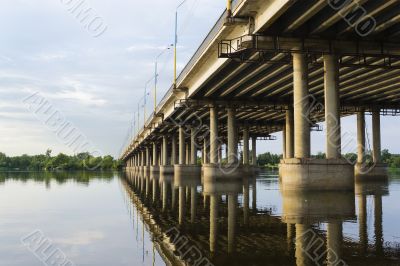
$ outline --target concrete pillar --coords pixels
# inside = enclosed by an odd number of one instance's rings
[[[171,137],[172,146],[171,149],[171,165],[174,165],[178,163],[177,156],[177,143],[176,136],[173,132],[173,135]]]
[[[338,75],[339,73],[338,60],[335,55],[323,55],[324,65],[324,78],[325,110],[326,132],[326,159],[337,159],[341,157],[341,140],[340,117],[339,81]]]
[[[218,113],[217,107],[214,106],[210,108],[210,164],[214,164],[218,163]]]
[[[327,257],[327,265],[333,266],[336,265],[340,265],[338,262],[342,259],[342,255],[343,235],[342,230],[343,230],[341,222],[329,222],[327,225],[327,252],[328,250]]]
[[[295,150],[294,154],[296,158],[309,158],[311,153],[310,142],[310,132],[309,109],[309,99],[308,76],[308,67],[305,54],[293,53],[293,83],[294,105],[294,122]]]
[[[145,157],[145,151],[143,150],[142,149],[141,154],[142,166],[146,166]]]
[[[236,118],[236,110],[233,108],[229,108],[227,109],[228,123],[228,163],[230,164],[234,164],[238,161],[237,146],[237,139]]]
[[[289,108],[286,112],[285,127],[286,143],[285,147],[286,151],[286,157],[284,158],[293,158],[294,156],[294,118],[293,107],[289,105]]]
[[[188,166],[190,163],[190,143],[186,143],[186,156],[185,161]]]
[[[158,166],[159,162],[158,164],[158,150],[157,143],[155,142],[153,142],[153,166]]]
[[[282,154],[283,159],[287,158],[286,153],[286,127],[283,127],[282,134],[282,144],[283,156]]]
[[[185,134],[183,126],[180,126],[179,129],[179,163],[180,165],[184,165],[186,161],[185,160],[186,156],[185,151],[186,153],[185,138]]]
[[[372,121],[373,141],[373,162],[376,163],[380,163],[381,161],[381,134],[380,129],[381,131],[380,122],[380,110],[378,109],[379,110],[374,110],[372,114]]]
[[[164,135],[163,137],[163,141],[162,156],[162,163],[164,166],[168,165],[168,140],[167,136]]]
[[[196,134],[196,128],[191,127],[191,134],[190,147],[191,145],[190,152],[190,164],[195,165],[197,164],[197,151]]]
[[[246,125],[243,131],[243,164],[245,165],[249,165],[250,160],[249,159],[249,129]]]
[[[221,163],[222,163],[223,158],[222,157],[222,143],[219,143],[218,148],[218,162]],[[228,154],[227,150],[226,153],[227,154]]]
[[[203,164],[205,164],[209,163],[209,158],[208,154],[209,148],[209,142],[207,138],[204,138],[203,143]]]
[[[235,246],[236,228],[237,208],[237,195],[231,194],[232,195],[228,195],[228,253],[233,253],[235,250]]]
[[[256,141],[257,139],[254,135],[252,138],[252,164],[253,166],[257,166],[257,158],[256,145]]]
[[[364,111],[361,111],[357,113],[357,153],[358,151],[357,162],[360,163],[364,163],[365,159],[365,115]]]
[[[215,254],[217,245],[218,229],[218,213],[219,197],[216,195],[210,195],[210,238],[209,236],[210,242],[210,252]]]
[[[150,147],[146,147],[146,166],[150,166],[151,162],[150,164]]]

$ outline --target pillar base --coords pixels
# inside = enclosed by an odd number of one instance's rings
[[[150,173],[150,166],[144,166],[143,169],[144,174],[147,175]]]
[[[174,167],[174,172],[175,176],[201,176],[201,166],[195,165],[185,165],[175,164]]]
[[[173,174],[174,172],[174,166],[170,165],[162,165],[164,166],[160,166],[160,174],[165,174],[163,175],[169,174]]]
[[[205,178],[208,177],[213,177],[217,179],[230,178],[242,178],[245,174],[243,170],[243,166],[239,166],[235,165],[236,166],[231,166],[220,164],[206,164],[204,165],[203,166],[203,174]]]
[[[139,166],[138,171],[139,174],[143,175],[144,173],[144,166]]]
[[[290,159],[285,159],[281,160],[280,169],[282,190],[287,190],[354,190],[354,166],[350,164],[344,159],[301,159],[294,158]]]
[[[386,180],[388,179],[388,175],[387,164],[380,163],[372,166],[368,166],[360,163],[358,163],[354,166],[355,176],[357,181],[368,180],[375,181]]]
[[[150,172],[154,172],[152,173],[156,172],[156,173],[160,172],[160,167],[158,166],[150,166]]]
[[[248,177],[251,177],[259,173],[260,171],[259,167],[251,165],[242,165],[241,168],[242,173]],[[246,177],[246,176],[243,176],[245,177]]]

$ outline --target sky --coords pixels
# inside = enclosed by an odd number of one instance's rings
[[[159,59],[159,81],[157,97],[160,100],[171,84],[173,76],[172,66],[172,51],[165,49],[173,42],[174,30],[174,12],[179,1],[171,0],[34,0],[0,0],[0,151],[12,156],[24,154],[43,154],[49,147],[55,155],[60,152],[72,154],[76,151],[62,139],[52,127],[47,124],[49,120],[26,102],[34,95],[43,99],[60,115],[79,132],[102,154],[110,154],[118,158],[122,147],[132,132],[133,120],[138,107],[143,105],[145,84],[154,77],[154,68],[155,58],[163,52]],[[178,71],[183,68],[200,44],[224,9],[225,1],[207,0],[188,0],[179,11]],[[400,153],[400,143],[397,138],[400,121],[397,117],[383,117],[382,122],[382,146],[395,153]],[[353,142],[345,149],[355,153],[356,121],[354,116],[342,120],[343,124],[342,134]],[[281,133],[277,133],[277,141],[258,141],[258,152],[270,151],[276,153],[282,153]],[[312,132],[312,151],[316,153],[325,149],[324,132]],[[79,14],[79,7],[91,8],[86,21]],[[147,113],[152,110],[152,93],[147,96]],[[153,80],[147,86],[151,92]],[[367,116],[367,126],[371,124]]]

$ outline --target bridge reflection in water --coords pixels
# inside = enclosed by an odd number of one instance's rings
[[[271,178],[264,178],[262,172],[257,178],[253,177],[237,179],[221,179],[197,176],[179,176],[156,174],[147,175],[143,172],[127,171],[123,183],[126,194],[151,235],[154,246],[167,264],[172,265],[393,265],[400,265],[400,248],[392,245],[384,245],[382,198],[389,195],[388,182],[368,182],[356,183],[354,192],[320,192],[279,190],[278,176],[273,173]],[[281,197],[271,205],[265,198],[272,187]],[[369,227],[373,223],[373,238],[369,238]],[[257,200],[257,189],[261,198]],[[265,187],[265,180],[271,183]],[[374,198],[371,202],[366,198]]]

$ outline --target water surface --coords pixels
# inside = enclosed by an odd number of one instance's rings
[[[400,175],[392,174],[388,182],[362,183],[356,185],[355,192],[282,192],[279,188],[279,179],[276,172],[262,172],[255,178],[244,178],[233,181],[205,181],[198,177],[190,177],[176,181],[173,176],[145,175],[134,172],[114,173],[61,172],[57,173],[0,173],[0,265],[62,265],[61,260],[66,265],[190,265],[394,265],[400,265]],[[56,251],[66,257],[55,259],[51,252]]]

